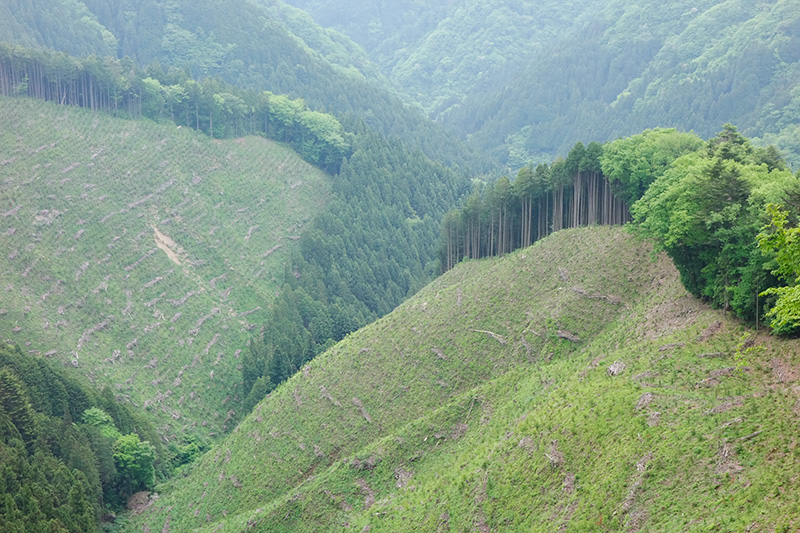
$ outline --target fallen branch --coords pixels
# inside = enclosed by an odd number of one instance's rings
[[[618,305],[622,303],[619,299],[613,296],[609,295],[595,294],[589,293],[583,289],[579,287],[573,287],[572,290],[577,293],[590,299],[598,300],[602,300],[615,305]]]
[[[578,336],[571,333],[565,330],[560,330],[560,328],[557,332],[557,336],[560,338],[565,339],[572,342],[580,342],[580,338]]]
[[[493,332],[485,330],[481,330],[473,329],[470,331],[487,334],[488,335],[499,342],[503,345],[507,344],[507,341],[501,336]]]
[[[763,432],[763,430],[760,430],[740,438],[739,440],[742,441],[746,441],[751,439],[757,436]]]

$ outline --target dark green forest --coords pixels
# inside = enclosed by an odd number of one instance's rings
[[[199,448],[170,448],[163,444],[154,427],[132,408],[116,401],[109,388],[98,391],[45,360],[25,355],[20,348],[3,343],[0,347],[0,491],[0,529],[5,532],[86,532],[96,530],[99,523],[125,506],[128,496],[138,491],[152,489],[158,477],[163,477],[177,464],[189,461],[200,452]]]
[[[299,252],[285,276],[286,284],[265,325],[263,336],[252,343],[243,362],[244,391],[249,397],[246,403],[249,408],[267,392],[298,370],[304,362],[353,331],[386,314],[418,290],[438,272],[437,239],[441,217],[467,191],[468,181],[463,174],[429,159],[420,152],[410,153],[397,142],[388,141],[362,127],[356,138],[355,151],[343,165],[334,183],[335,200],[301,235]]]

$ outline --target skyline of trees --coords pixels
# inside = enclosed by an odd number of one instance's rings
[[[309,109],[303,100],[264,91],[242,90],[211,77],[197,82],[183,70],[173,68],[166,71],[157,64],[141,70],[128,58],[120,60],[90,56],[84,59],[73,58],[65,54],[24,48],[0,43],[0,95],[37,98],[63,105],[70,105],[133,119],[145,117],[157,121],[170,121],[178,125],[195,129],[215,138],[251,135],[261,135],[289,145],[310,163],[332,173],[337,172],[342,160],[351,154],[352,137],[334,116]]]
[[[622,183],[614,185],[602,172],[603,146],[593,141],[586,147],[579,141],[564,159],[559,159],[550,164],[528,165],[519,170],[513,183],[506,176],[488,185],[480,181],[476,182],[471,193],[461,208],[448,212],[442,221],[442,240],[439,257],[442,271],[448,270],[464,257],[471,259],[502,255],[520,247],[525,247],[553,232],[568,228],[597,224],[620,225],[630,220],[628,205],[620,199]]]
[[[766,319],[776,333],[793,333],[800,325],[795,303],[797,276],[790,262],[795,253],[792,239],[797,230],[786,226],[800,214],[800,176],[793,175],[776,147],[756,148],[729,123],[714,137],[705,143],[697,135],[670,129],[653,129],[602,145],[577,143],[565,158],[546,165],[523,167],[512,183],[506,176],[489,185],[479,182],[461,207],[447,213],[442,222],[439,255],[442,272],[451,269],[461,260],[503,255],[559,230],[595,224],[614,225],[631,222],[634,230],[654,241],[657,250],[664,250],[674,262],[689,293],[756,325]]]

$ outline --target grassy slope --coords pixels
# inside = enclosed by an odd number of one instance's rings
[[[373,531],[520,531],[735,530],[754,524],[754,530],[767,531],[780,524],[798,527],[799,495],[790,488],[796,469],[797,341],[781,342],[759,335],[756,350],[745,355],[746,370],[734,370],[736,348],[745,328],[688,296],[668,259],[650,260],[649,248],[618,228],[567,230],[499,260],[461,263],[389,315],[346,338],[273,393],[224,442],[207,454],[191,474],[164,487],[157,503],[131,523],[131,530],[163,530],[242,531],[250,524],[263,531],[369,530]],[[618,361],[626,366],[617,376],[609,376],[607,368]],[[579,343],[562,338],[577,334]]]
[[[250,335],[251,324],[260,324],[285,272],[283,265],[303,224],[326,203],[330,179],[286,148],[260,138],[215,141],[186,129],[118,119],[29,100],[2,98],[0,102],[0,204],[0,232],[3,252],[0,256],[0,328],[9,339],[34,354],[55,348],[46,356],[77,367],[99,385],[112,385],[116,393],[148,408],[167,436],[199,424],[201,434],[217,432],[224,426],[231,400],[238,392],[237,357]]]

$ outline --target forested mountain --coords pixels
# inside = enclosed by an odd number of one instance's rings
[[[493,93],[476,94],[465,100],[463,107],[446,118],[444,122],[469,134],[476,146],[491,147],[500,139],[523,154],[564,153],[576,139],[605,141],[655,126],[675,127],[709,137],[725,122],[735,123],[744,134],[778,144],[795,166],[800,163],[794,130],[797,119],[797,86],[800,79],[797,32],[800,27],[800,4],[795,0],[784,0],[764,5],[738,1],[647,3],[618,0],[610,3],[592,20],[561,36],[549,49],[523,65]]]
[[[241,92],[213,79],[198,84],[180,72],[153,67],[143,70],[126,61],[78,59],[4,47],[0,75],[1,92],[14,96],[0,101],[5,122],[16,126],[5,133],[3,160],[4,235],[10,247],[4,262],[8,303],[1,317],[29,353],[74,366],[99,385],[109,384],[119,399],[145,407],[159,426],[159,437],[184,449],[233,427],[243,407],[249,407],[327,345],[394,308],[436,272],[436,236],[441,215],[466,190],[466,176],[407,149],[399,140],[387,140],[354,116],[347,119],[348,132],[331,116],[306,110],[302,101],[268,93]],[[281,146],[256,137],[218,142],[188,129],[196,128],[210,137],[258,133],[285,141],[307,159],[337,175],[326,177]],[[327,151],[319,141],[330,133],[347,140],[344,163],[322,157]],[[333,129],[315,129],[312,123],[332,123]],[[311,211],[317,216],[306,231]],[[24,95],[53,102],[45,105]]]
[[[84,101],[94,88],[84,77],[99,65],[115,81],[105,86],[124,87],[122,100],[138,104],[126,116],[144,116],[193,126],[213,136],[215,116],[223,135],[262,132],[274,138],[276,124],[286,133],[285,140],[309,160],[334,173],[339,170],[338,155],[331,165],[308,155],[307,132],[313,140],[328,137],[337,154],[351,156],[335,181],[334,198],[328,218],[320,217],[285,271],[286,290],[299,290],[297,297],[287,295],[276,308],[270,310],[265,323],[278,324],[288,315],[296,326],[280,333],[280,340],[265,332],[263,349],[254,348],[254,360],[244,363],[245,394],[259,377],[261,395],[328,343],[386,313],[427,282],[438,269],[436,262],[436,236],[441,217],[468,190],[468,172],[445,166],[461,164],[473,173],[495,166],[429,121],[421,111],[394,96],[382,80],[368,80],[353,67],[364,62],[350,59],[346,51],[353,46],[345,38],[312,25],[294,8],[273,2],[261,4],[239,1],[224,7],[217,3],[144,2],[120,12],[117,4],[87,3],[102,24],[119,38],[118,54],[127,56],[108,67],[109,60],[87,59],[77,71]],[[35,90],[41,83],[18,76],[4,93],[42,97]],[[330,123],[316,111],[304,112],[305,106],[335,112],[348,131],[343,137],[335,129],[314,127]],[[286,29],[291,26],[324,53],[319,53]],[[145,68],[132,62],[127,54],[141,62],[160,61]],[[262,94],[267,88],[287,95]],[[139,72],[128,82],[125,78],[138,67]],[[184,37],[175,41],[171,36],[176,30]],[[185,27],[191,28],[196,37],[186,36]],[[237,91],[225,86],[225,81],[240,87]],[[199,39],[196,32],[206,32],[208,38]],[[158,110],[142,108],[148,102]],[[309,123],[303,117],[320,118]]]
[[[0,41],[28,46],[46,47],[79,55],[130,57],[142,67],[158,63],[165,69],[172,67],[186,70],[199,81],[207,77],[217,77],[236,86],[302,98],[314,110],[331,112],[339,116],[352,114],[380,133],[399,138],[413,149],[420,149],[433,158],[478,169],[492,168],[492,163],[468,150],[450,134],[427,119],[421,111],[400,98],[376,72],[356,46],[344,36],[315,25],[301,12],[276,0],[180,1],[153,0],[131,1],[88,0],[75,2],[79,7],[66,9],[59,0],[14,0],[3,4],[9,21],[0,25]],[[63,25],[72,28],[61,38],[59,28]]]
[[[288,0],[291,4],[304,8],[321,24],[342,30],[365,48],[370,57],[393,82],[426,109],[432,117],[441,117],[471,94],[483,94],[487,87],[495,87],[531,58],[542,52],[548,42],[573,26],[575,19],[601,5],[603,0],[554,2],[549,0],[533,2],[514,0],[491,1],[481,0],[462,0],[431,5],[425,2],[382,1],[369,3],[303,0]]]
[[[428,121],[389,89],[390,83],[443,124],[471,142],[473,147],[487,150],[516,170],[528,161],[543,162],[565,153],[577,140],[602,142],[657,126],[692,130],[706,138],[728,121],[761,144],[777,144],[795,167],[797,98],[800,6],[796,0],[757,4],[731,0],[662,3],[627,0],[595,0],[591,2],[540,2],[463,0],[430,6],[419,2],[377,2],[366,5],[340,2],[294,0],[294,5],[305,8],[326,30],[309,20],[308,15],[277,0],[234,0],[223,5],[217,2],[109,2],[93,0],[66,5],[53,0],[6,4],[9,16],[0,29],[0,39],[27,45],[45,46],[80,54],[129,56],[143,65],[153,63],[189,69],[195,77],[216,76],[236,85],[304,98],[312,109],[357,115],[377,131],[399,137],[437,159],[488,168]],[[65,20],[72,20],[69,32],[56,31]]]
[[[189,477],[161,486],[160,498],[131,523],[131,530],[212,531],[432,531],[441,530],[494,531],[619,531],[628,529],[678,531],[706,528],[770,530],[775,527],[797,528],[798,492],[788,489],[796,472],[792,443],[799,437],[794,415],[798,341],[782,341],[745,330],[741,324],[693,299],[681,286],[678,273],[663,254],[654,262],[650,246],[618,228],[581,228],[556,233],[532,246],[498,259],[460,263],[386,317],[358,331],[316,359],[269,396],[218,448],[206,454]]]
[[[600,0],[589,2],[539,2],[463,0],[428,7],[419,2],[376,2],[361,10],[346,2],[293,0],[293,4],[306,8],[320,23],[343,30],[361,44],[394,84],[414,98],[438,120],[467,138],[474,147],[489,150],[515,170],[527,161],[544,162],[566,153],[577,140],[602,142],[657,126],[693,130],[704,138],[713,134],[724,122],[736,123],[744,134],[779,146],[798,167],[797,100],[800,5],[797,0],[757,3],[728,0],[658,2],[631,0]]]

